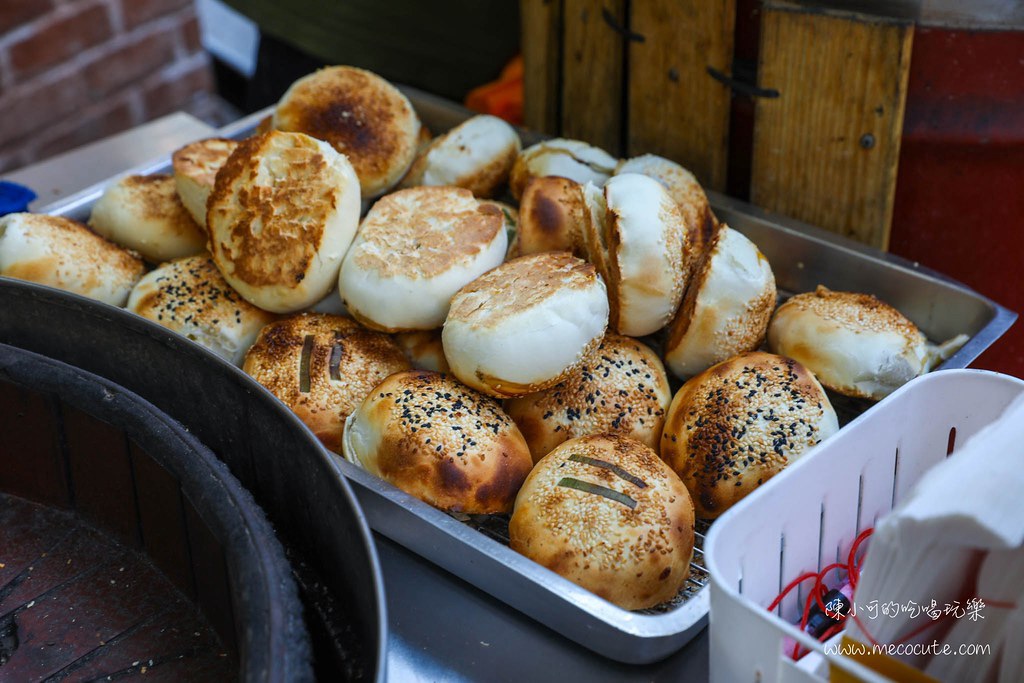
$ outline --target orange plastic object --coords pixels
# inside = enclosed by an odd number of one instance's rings
[[[468,94],[465,100],[465,106],[471,110],[500,117],[514,125],[521,125],[523,120],[523,61],[521,55],[515,57],[504,68],[496,80],[473,89]]]

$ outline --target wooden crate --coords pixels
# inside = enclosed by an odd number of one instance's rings
[[[691,169],[706,188],[724,192],[728,180],[730,156],[751,160],[750,198],[762,207],[830,229],[880,248],[888,246],[913,31],[911,23],[769,0],[753,12],[761,20],[757,83],[736,84],[732,79],[737,18],[737,0],[521,0],[522,41],[525,69],[525,117],[527,126],[545,133],[586,140],[622,157],[651,152],[674,160]],[[730,149],[730,117],[734,115],[733,98],[754,97],[753,143],[750,149]]]

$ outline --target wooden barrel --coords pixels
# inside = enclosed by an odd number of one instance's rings
[[[96,375],[21,349],[0,344],[0,659],[0,678],[7,680],[87,680],[146,674],[159,680],[307,681],[312,678],[311,653],[297,591],[283,549],[259,507],[220,461],[179,424],[142,398]]]
[[[220,459],[263,508],[285,549],[299,587],[312,644],[316,676],[325,680],[383,680],[385,671],[386,617],[380,569],[367,523],[331,454],[324,450],[309,430],[285,406],[244,373],[192,342],[129,312],[71,294],[25,282],[0,277],[0,343],[32,351],[106,379],[142,397],[173,418]]]

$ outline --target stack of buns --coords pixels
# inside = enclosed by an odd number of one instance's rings
[[[214,138],[191,144],[174,154],[174,176],[128,177],[111,186],[94,208],[89,226],[22,215],[0,219],[0,273],[67,288],[118,305],[129,308],[237,363],[289,406],[331,450],[422,500],[449,512],[512,515],[511,547],[629,610],[673,599],[687,577],[695,517],[714,518],[838,428],[823,386],[853,396],[881,397],[957,347],[932,347],[908,319],[870,296],[824,290],[795,296],[776,311],[776,282],[768,260],[748,237],[716,220],[701,186],[687,169],[653,154],[622,160],[580,140],[555,139],[522,150],[515,130],[495,117],[478,116],[432,139],[406,97],[386,80],[359,68],[328,67],[295,82],[254,137],[239,142]],[[672,397],[667,371],[685,383]],[[157,268],[143,278],[143,258]]]

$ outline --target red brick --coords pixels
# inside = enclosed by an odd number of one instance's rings
[[[181,26],[182,41],[188,53],[197,52],[201,47],[201,40],[200,27],[198,19],[192,12]]]
[[[28,77],[45,69],[70,59],[79,53],[110,38],[112,31],[111,21],[105,5],[90,4],[71,15],[49,19],[32,35],[9,47],[10,60],[16,79],[23,81]]]
[[[5,98],[3,115],[0,119],[0,144],[23,137],[54,122],[65,118],[87,100],[85,84],[77,74],[70,74],[62,78],[41,85],[22,88],[5,94]]]
[[[191,5],[193,0],[122,0],[123,14],[126,29],[130,30],[136,26],[150,20]]]
[[[65,130],[56,131],[52,137],[42,136],[34,148],[34,156],[38,161],[126,130],[135,125],[132,108],[126,98],[111,104],[104,104],[86,111],[73,126]]]
[[[82,71],[82,76],[93,98],[106,94],[158,71],[173,61],[174,49],[174,39],[172,33],[160,32],[141,36],[111,52],[102,55],[86,66]]]
[[[184,71],[174,70],[173,75],[168,74],[148,85],[143,95],[146,121],[184,108],[199,94],[213,91],[213,78],[209,63],[204,61]]]
[[[52,0],[1,0],[0,5],[0,35],[27,22],[46,14],[53,6]]]

